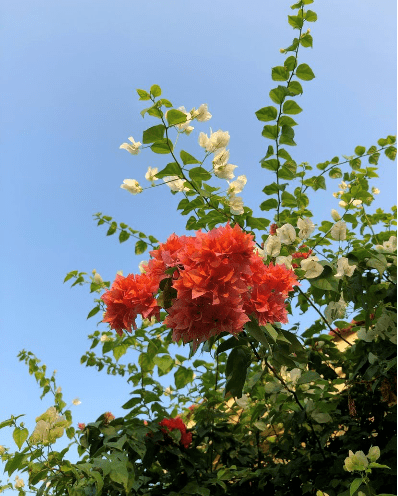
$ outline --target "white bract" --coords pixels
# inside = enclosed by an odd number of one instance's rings
[[[121,149],[125,149],[126,150],[133,155],[136,155],[140,152],[141,142],[135,142],[132,136],[127,139],[131,142],[131,144],[127,143],[123,143],[119,148]]]
[[[163,179],[170,188],[173,191],[180,192],[189,190],[189,188],[184,187],[184,183],[185,181],[181,179],[177,176],[168,176],[163,178]]]
[[[244,213],[243,204],[243,200],[242,198],[233,196],[229,201],[228,203],[230,208],[230,212],[235,215],[240,215]]]
[[[25,486],[23,479],[20,479],[17,475],[15,478],[15,482],[14,487],[18,489],[19,488],[21,488]]]
[[[209,152],[213,153],[221,148],[225,148],[228,145],[230,138],[229,132],[227,131],[218,130],[217,132],[211,133],[210,138],[204,133],[200,133],[199,138],[199,145],[204,148]]]
[[[340,241],[345,240],[346,238],[346,224],[345,222],[340,220],[341,221],[336,222],[332,228],[331,229],[330,233],[333,239]]]
[[[355,265],[349,265],[348,260],[349,259],[345,257],[341,257],[337,262],[337,274],[333,277],[335,277],[339,279],[345,276],[350,277],[352,276],[357,266]]]
[[[216,166],[214,168],[214,172],[215,176],[221,179],[231,180],[234,176],[235,177],[233,172],[236,167],[238,166],[230,164],[224,164],[226,165],[222,165]]]
[[[227,194],[231,196],[236,194],[242,192],[243,189],[247,182],[247,179],[245,175],[240,175],[242,176],[238,176],[237,180],[236,180],[229,184],[228,191],[227,189]]]
[[[141,274],[144,273],[146,273],[148,262],[146,261],[141,261],[139,264],[139,270]]]
[[[97,284],[102,284],[103,282],[103,280],[99,273],[95,273],[93,278],[93,282]]]
[[[320,260],[315,256],[311,256],[301,261],[301,268],[306,271],[305,276],[308,279],[318,277],[323,271],[323,266],[317,262]]]
[[[120,187],[123,189],[127,190],[129,192],[134,195],[142,192],[143,188],[139,185],[138,181],[134,179],[125,179]]]
[[[341,217],[339,213],[334,209],[332,209],[331,212],[332,219],[336,222],[342,219],[341,218]]]
[[[276,259],[275,263],[278,265],[285,265],[286,268],[290,270],[292,269],[292,256],[290,255],[288,256],[278,256]]]
[[[81,403],[80,399],[78,398],[74,398],[76,399],[72,400],[72,404],[76,406],[80,405]]]
[[[284,224],[281,228],[276,229],[277,234],[280,238],[282,244],[290,245],[291,244],[296,241],[296,233],[295,229],[291,224],[287,223],[288,224]]]
[[[264,250],[267,255],[271,257],[276,257],[279,255],[281,248],[281,241],[279,237],[277,236],[269,236],[266,243],[265,242]]]
[[[354,454],[350,449],[349,454],[349,458],[348,456],[345,460],[344,468],[345,467],[347,471],[351,472],[356,471],[363,471],[367,468],[369,463],[367,458],[363,451],[358,451]]]
[[[297,222],[297,226],[300,230],[298,234],[299,238],[304,239],[308,238],[312,233],[314,231],[315,227],[314,223],[308,218],[305,219],[299,218]]]
[[[145,179],[151,182],[152,186],[154,182],[155,181],[159,178],[156,177],[156,173],[158,172],[158,168],[153,168],[149,166],[146,174],[145,175]]]
[[[375,196],[376,195],[380,193],[380,190],[378,188],[374,187],[372,187],[372,192]]]
[[[328,322],[329,323],[331,323],[335,320],[339,319],[343,319],[345,316],[347,304],[346,303],[343,299],[341,299],[337,302],[330,302],[325,310],[325,317]]]
[[[397,249],[397,237],[395,236],[391,236],[388,241],[383,242],[383,245],[376,245],[375,248],[378,251],[382,251],[395,252]]]
[[[208,105],[206,104],[202,104],[197,110],[193,109],[191,112],[193,118],[197,120],[199,122],[205,122],[211,119],[212,115],[208,110]]]

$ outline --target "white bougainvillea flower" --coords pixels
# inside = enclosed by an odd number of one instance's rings
[[[192,112],[191,110],[192,117],[198,121],[199,122],[205,122],[211,119],[212,115],[208,110],[208,105],[206,104],[201,104],[199,108],[197,110],[195,109],[194,108]]]
[[[76,406],[80,405],[81,403],[80,399],[78,398],[74,398],[76,399],[72,400],[72,404]]]
[[[325,313],[325,317],[327,321],[329,324],[338,319],[343,319],[345,316],[347,304],[342,298],[337,302],[330,302],[327,306],[324,313]]]
[[[335,198],[338,198],[339,196],[340,195],[336,192],[335,192],[331,195]]]
[[[228,145],[230,138],[229,132],[227,131],[218,130],[217,132],[211,133],[210,138],[209,138],[205,147],[208,152],[214,152],[222,148],[224,148]]]
[[[339,206],[343,208],[345,208],[347,205],[348,204],[344,201],[342,199],[339,203]]]
[[[17,476],[15,478],[15,482],[14,487],[18,489],[19,489],[25,486],[24,481],[25,480],[21,479]]]
[[[224,164],[226,165],[222,165],[215,167],[214,168],[214,172],[215,176],[221,179],[224,179],[229,180],[235,177],[233,172],[236,167],[238,166],[230,164]]]
[[[276,257],[279,255],[281,248],[281,241],[279,237],[277,236],[269,236],[264,246],[264,250],[267,255],[271,257]]]
[[[337,262],[337,273],[334,277],[340,279],[345,276],[350,277],[352,276],[357,266],[355,265],[349,265],[348,260],[349,259],[345,257],[341,257]]]
[[[209,137],[203,132],[202,131],[199,135],[198,142],[201,147],[207,149],[207,148],[209,141]]]
[[[107,335],[108,334],[102,334],[100,340],[102,342],[106,342],[113,341],[113,338],[112,337]]]
[[[342,219],[341,218],[341,217],[339,213],[334,209],[332,209],[331,212],[332,219],[336,222]]]
[[[214,167],[222,166],[227,164],[229,159],[230,154],[228,150],[225,148],[218,150],[218,152],[214,157],[212,162]]]
[[[257,254],[262,258],[264,258],[265,254],[264,250],[263,250],[256,245],[256,246],[253,247],[253,252]]]
[[[367,457],[371,462],[375,462],[379,459],[381,455],[380,448],[377,446],[372,446],[369,450]]]
[[[278,256],[276,259],[275,264],[280,265],[284,264],[286,268],[290,270],[292,269],[292,256],[290,255],[288,256]]]
[[[277,234],[280,238],[282,244],[290,245],[291,244],[296,241],[296,233],[295,229],[291,224],[287,223],[282,226],[281,227],[276,229]]]
[[[361,327],[357,332],[357,338],[363,341],[367,342],[371,342],[375,340],[377,336],[377,332],[373,329],[366,330],[366,328],[365,327]]]
[[[343,191],[349,187],[349,185],[343,181],[339,184],[339,186],[340,190],[344,190]]]
[[[352,203],[353,206],[358,207],[362,205],[362,200],[356,199],[355,200],[351,200],[353,201],[349,203]]]
[[[103,280],[99,273],[96,272],[93,277],[93,282],[97,284],[102,284],[103,282]]]
[[[229,201],[230,212],[235,215],[240,215],[244,213],[243,204],[243,200],[242,198],[233,196]]]
[[[158,168],[153,168],[149,166],[147,171],[145,175],[145,179],[151,182],[152,185],[155,183],[153,182],[159,179],[156,176],[157,171],[158,173]]]
[[[336,222],[332,228],[330,232],[332,238],[336,240],[341,241],[346,239],[346,224],[345,222],[340,220],[341,221]]]
[[[378,251],[382,251],[395,252],[397,249],[397,237],[393,236],[391,236],[388,241],[383,242],[383,245],[376,245],[375,248]]]
[[[358,451],[354,454],[350,449],[349,454],[349,458],[348,456],[345,460],[344,468],[345,467],[347,471],[351,472],[356,471],[365,471],[368,466],[369,462],[365,454],[362,451]]]
[[[134,179],[125,179],[120,187],[126,190],[132,194],[135,195],[142,192],[143,188],[139,185],[138,181]]]
[[[323,271],[324,269],[322,265],[318,263],[319,259],[315,256],[311,256],[301,261],[301,268],[306,271],[305,276],[307,279],[314,278],[318,277]]]
[[[376,195],[380,193],[380,190],[378,188],[374,187],[372,187],[372,192],[375,196]]]
[[[177,176],[168,176],[163,178],[163,179],[170,188],[173,191],[180,192],[189,190],[189,188],[183,186],[185,181]]]
[[[123,143],[119,148],[121,149],[125,149],[126,150],[133,155],[136,155],[140,152],[141,142],[135,142],[132,136],[127,139],[131,142],[131,144],[127,143]]]
[[[243,191],[243,189],[247,182],[247,179],[245,175],[240,175],[242,176],[238,176],[237,180],[236,180],[229,184],[229,186],[227,192],[228,195],[232,196],[239,193]]]
[[[298,234],[299,238],[304,239],[308,238],[312,233],[314,231],[315,227],[314,223],[308,218],[305,219],[299,218],[297,222],[297,226],[300,230]]]
[[[148,262],[144,260],[139,263],[139,270],[141,274],[146,272],[148,268]]]

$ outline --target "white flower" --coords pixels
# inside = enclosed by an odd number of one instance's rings
[[[365,327],[362,327],[358,330],[357,334],[357,338],[366,342],[371,342],[375,340],[377,336],[377,332],[373,329],[369,329],[368,332]]]
[[[257,254],[262,258],[264,258],[265,254],[264,250],[263,250],[256,245],[253,248],[253,252]]]
[[[240,215],[244,213],[243,205],[243,201],[242,198],[233,196],[229,201],[230,212],[235,215]]]
[[[93,278],[93,282],[97,284],[102,284],[103,282],[103,280],[99,273],[95,273]]]
[[[230,164],[224,164],[226,165],[221,165],[214,167],[214,173],[218,178],[223,179],[229,180],[235,177],[233,171],[238,166]]]
[[[183,186],[185,181],[177,176],[168,176],[163,178],[163,179],[173,192],[174,191],[179,192],[183,191],[187,191],[190,189]]]
[[[75,398],[72,402],[73,405],[77,406],[81,404],[81,402],[79,398]]]
[[[188,126],[184,129],[186,130],[184,131],[186,135],[192,134],[191,133],[194,129],[194,127],[192,126]]]
[[[280,265],[284,264],[286,268],[290,270],[292,269],[292,256],[290,255],[288,256],[278,256],[276,259],[275,264]]]
[[[329,324],[333,322],[334,320],[341,319],[345,317],[346,307],[347,305],[345,301],[341,298],[337,303],[333,301],[328,304],[326,309],[325,310],[325,315],[326,319]]]
[[[172,394],[172,391],[170,387],[166,387],[168,388],[165,388],[164,392],[164,396],[165,395],[167,396]]]
[[[59,387],[56,389],[56,393],[59,393],[57,394],[61,393],[62,389],[63,388]]]
[[[330,232],[332,238],[336,240],[341,241],[346,239],[346,224],[345,222],[340,220],[341,221],[336,222],[332,228]]]
[[[193,109],[192,115],[197,121],[201,122],[205,122],[211,119],[212,115],[212,114],[209,113],[207,104],[201,104],[199,108],[197,110]]]
[[[144,273],[146,273],[146,271],[148,268],[148,262],[144,260],[139,263],[139,270],[141,274]]]
[[[374,187],[372,187],[372,192],[375,196],[376,195],[380,193],[380,190],[378,188]]]
[[[156,177],[156,173],[158,172],[158,168],[153,168],[149,166],[146,174],[145,175],[145,179],[151,182],[152,186],[154,182],[155,181],[159,178]]]
[[[100,340],[102,342],[106,342],[113,341],[113,338],[112,337],[107,335],[108,334],[102,334]]]
[[[227,194],[232,196],[238,193],[242,192],[243,189],[247,182],[247,179],[245,175],[240,175],[242,176],[238,176],[237,180],[236,180],[229,184],[228,191],[227,189]]]
[[[264,246],[264,250],[267,255],[271,257],[276,257],[279,255],[281,248],[281,241],[279,237],[277,236],[269,236]]]
[[[123,271],[121,270],[119,271],[117,271],[116,275],[124,276],[123,275]]]
[[[304,239],[308,238],[312,233],[314,231],[315,227],[314,223],[308,218],[304,219],[299,218],[297,222],[297,226],[300,230],[298,234],[299,238]]]
[[[213,167],[223,166],[227,164],[230,156],[229,151],[225,148],[222,149],[218,151],[218,152],[213,159]]]
[[[344,190],[348,188],[348,184],[343,181],[339,184],[339,188],[342,190]]]
[[[378,251],[384,251],[393,252],[397,250],[397,237],[393,236],[391,236],[388,241],[383,242],[383,245],[376,245],[375,248]]]
[[[331,212],[332,219],[336,222],[342,219],[341,218],[341,217],[339,213],[334,209],[332,209]]]
[[[344,257],[341,257],[337,262],[337,273],[334,277],[340,279],[344,276],[346,276],[351,277],[353,274],[357,266],[355,265],[351,265],[351,267],[348,263],[348,258]]]
[[[25,485],[23,479],[20,479],[17,475],[15,478],[16,483],[15,481],[14,487],[18,489],[19,488],[25,487],[23,486]]]
[[[284,224],[281,228],[276,229],[277,235],[280,237],[281,243],[289,245],[296,241],[296,233],[295,229],[292,225],[287,223],[288,224]]]
[[[129,192],[134,195],[142,192],[142,188],[139,184],[137,180],[133,179],[125,179],[120,187],[123,189],[127,190]]]
[[[353,206],[358,207],[362,204],[362,200],[356,199],[357,200],[353,200],[349,203],[352,203]]]
[[[380,449],[378,446],[372,446],[369,450],[367,457],[371,462],[376,462],[379,457],[380,459],[381,454]]]
[[[334,198],[338,198],[339,197],[339,193],[335,192],[332,194]]]
[[[135,142],[133,138],[129,136],[128,140],[132,143],[131,145],[128,143],[124,143],[118,148],[123,149],[125,149],[130,153],[133,155],[137,155],[140,151],[140,148],[142,144],[139,142]]]
[[[347,471],[351,472],[356,471],[363,471],[367,468],[369,463],[368,460],[365,455],[362,451],[358,451],[354,454],[350,449],[349,453],[349,457],[346,458],[344,467],[345,467]]]
[[[217,132],[211,133],[210,138],[208,138],[207,142],[205,147],[208,152],[214,152],[220,148],[224,148],[228,145],[230,138],[229,132],[227,131],[218,130]],[[199,138],[200,141],[201,139],[202,132]],[[207,138],[207,135],[204,136]]]
[[[206,133],[201,132],[199,135],[199,140],[198,138],[199,145],[203,148],[207,149],[208,143],[209,143],[209,139]]]
[[[297,368],[295,368],[291,370],[289,374],[290,374],[290,378],[292,383],[295,384],[300,378],[302,374],[302,373],[301,369]]]
[[[344,201],[340,201],[339,204],[340,207],[345,208],[347,205],[348,204]]]
[[[143,321],[142,321],[145,326],[153,325],[156,324],[156,318],[157,317],[153,316],[150,318],[152,319],[144,318]],[[158,337],[156,338],[161,339],[161,336],[159,335],[156,336]]]
[[[319,258],[315,256],[311,256],[301,261],[301,268],[306,271],[305,276],[308,279],[318,277],[323,271],[323,267],[322,265],[318,263]]]

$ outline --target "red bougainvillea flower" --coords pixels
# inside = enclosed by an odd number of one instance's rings
[[[300,262],[305,259],[312,255],[312,251],[310,248],[308,251],[303,251],[304,248],[304,250],[308,247],[304,244],[299,247],[297,252],[292,254],[292,259],[298,259],[299,263],[292,263],[292,268],[297,268],[301,267]]]
[[[104,422],[107,423],[108,423],[115,419],[115,416],[110,412],[105,412],[104,415]]]
[[[109,323],[112,329],[116,330],[119,335],[122,335],[124,330],[132,331],[132,326],[136,329],[135,319],[139,313],[145,318],[159,317],[160,308],[157,304],[156,300],[153,295],[158,291],[158,282],[156,278],[147,274],[143,274],[135,275],[131,274],[126,277],[117,275],[112,287],[101,297],[107,306],[103,321]]]
[[[188,448],[192,441],[192,434],[186,431],[186,426],[180,417],[172,419],[164,419],[159,423],[163,427],[167,427],[161,429],[163,433],[167,434],[167,433],[177,429],[181,432],[180,444],[186,448]]]
[[[146,273],[158,279],[159,283],[163,279],[170,276],[164,273],[166,269],[180,265],[179,256],[180,251],[184,246],[189,237],[183,236],[179,237],[175,234],[172,234],[168,239],[166,243],[160,244],[159,248],[150,252],[152,259],[148,261]]]
[[[80,430],[84,430],[86,426],[86,424],[84,423],[78,423],[78,427]]]
[[[276,230],[278,226],[278,225],[274,223],[270,225],[269,233],[271,236],[276,234]]]

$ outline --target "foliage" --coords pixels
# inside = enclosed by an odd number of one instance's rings
[[[17,415],[0,423],[0,428],[12,428],[17,449],[0,447],[0,452],[8,477],[19,472],[14,487],[23,495],[25,486],[40,496],[46,494],[78,496],[100,494],[177,495],[302,494],[350,495],[394,493],[395,489],[396,442],[396,207],[389,214],[378,208],[373,214],[368,211],[378,191],[369,184],[376,176],[382,153],[392,161],[396,158],[395,137],[387,136],[368,148],[357,145],[352,156],[334,157],[313,167],[307,163],[296,164],[287,147],[295,146],[295,118],[302,110],[295,99],[303,93],[302,83],[315,78],[312,68],[298,60],[298,53],[314,44],[309,30],[303,31],[306,22],[316,22],[316,13],[306,8],[313,0],[301,0],[292,6],[295,15],[288,15],[288,23],[298,32],[292,43],[280,52],[286,55],[282,65],[272,68],[272,79],[278,83],[269,93],[272,104],[257,110],[256,117],[264,124],[262,136],[272,141],[260,163],[262,168],[274,174],[274,181],[264,187],[265,200],[260,205],[262,212],[274,211],[274,217],[253,217],[253,211],[237,196],[248,180],[243,175],[223,188],[218,181],[235,177],[227,149],[230,134],[222,131],[198,137],[205,156],[200,160],[183,150],[176,154],[178,137],[192,133],[194,121],[206,122],[211,116],[205,104],[188,112],[164,98],[160,86],[136,90],[141,100],[151,102],[140,114],[156,120],[145,132],[140,143],[131,138],[121,146],[135,156],[145,147],[172,160],[161,170],[148,170],[147,178],[152,184],[159,179],[169,186],[173,195],[183,195],[176,209],[189,216],[185,229],[211,231],[218,225],[237,226],[256,240],[258,254],[266,265],[284,264],[301,281],[286,301],[289,312],[294,305],[305,315],[311,308],[319,317],[299,336],[299,324],[259,323],[253,314],[236,337],[219,331],[200,346],[207,359],[199,358],[194,346],[173,341],[173,332],[164,323],[174,298],[172,284],[175,267],[166,271],[168,277],[161,282],[158,319],[143,318],[132,334],[118,334],[109,329],[90,334],[91,348],[81,359],[81,363],[125,378],[132,387],[131,398],[123,405],[126,415],[117,419],[108,411],[94,421],[75,429],[54,376],[46,377],[46,367],[30,352],[22,351],[18,357],[28,366],[45,395],[53,394],[53,406],[36,419],[36,428],[31,434]],[[107,224],[107,236],[118,234],[120,243],[135,239],[135,254],[142,254],[150,247],[152,260],[161,245],[158,240],[100,213],[94,215],[98,225]],[[310,206],[310,191],[326,190],[335,179],[342,181],[335,196],[344,212],[331,211],[332,222],[325,219],[315,232]],[[112,285],[97,275],[72,270],[64,279],[74,286],[88,284],[97,297],[88,319],[107,309],[102,296]],[[134,194],[144,191],[135,180],[125,180],[125,189]],[[65,435],[72,441],[63,451],[55,451],[56,440]],[[76,445],[81,459],[75,464],[66,458],[72,445]],[[138,363],[120,362],[134,350],[138,355]],[[9,481],[0,489],[13,488]],[[268,236],[263,233],[271,223]]]

